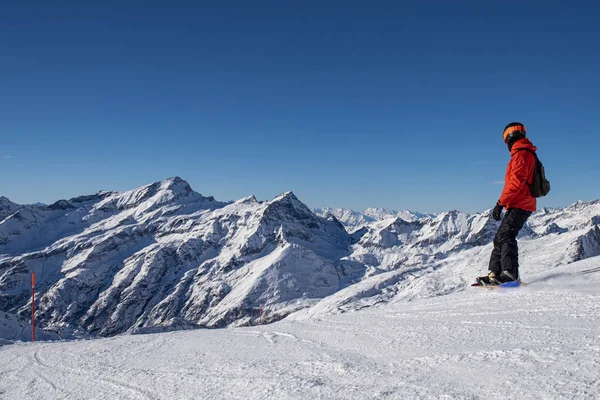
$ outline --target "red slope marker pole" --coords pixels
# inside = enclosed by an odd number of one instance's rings
[[[31,276],[32,280],[32,331],[32,342],[36,341],[35,340],[35,275],[33,271]]]

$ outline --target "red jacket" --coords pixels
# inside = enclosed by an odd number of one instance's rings
[[[521,149],[529,149],[535,151],[538,149],[526,138],[517,141],[513,146],[511,150],[511,157],[506,171],[504,187],[500,198],[499,203],[506,208],[517,208],[529,211],[535,212],[537,206],[536,199],[531,195],[528,183],[531,184],[533,180],[533,174],[535,166],[535,157],[531,152],[524,150],[518,151]]]

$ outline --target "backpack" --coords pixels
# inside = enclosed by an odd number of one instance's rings
[[[536,152],[530,149],[523,148],[516,151],[524,150],[533,154],[535,158],[535,165],[533,175],[533,179],[531,184],[527,183],[529,187],[532,197],[537,198],[547,195],[550,190],[550,182],[546,179],[544,166],[543,165],[537,156]]]

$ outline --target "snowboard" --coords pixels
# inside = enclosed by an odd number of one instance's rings
[[[479,283],[474,283],[470,286],[475,287],[479,287],[491,289],[513,288],[516,288],[522,286],[526,286],[526,282],[514,281],[510,281],[512,282],[508,282],[497,285],[483,285]]]

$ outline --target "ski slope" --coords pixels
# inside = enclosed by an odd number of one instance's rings
[[[184,331],[146,335],[123,335],[106,339],[65,342],[18,343],[0,347],[0,399],[320,399],[597,399],[600,393],[600,257],[595,257],[541,273],[525,288],[500,290],[467,287],[449,295],[403,302],[392,302],[358,311],[313,318],[301,312],[275,324],[242,328]]]

